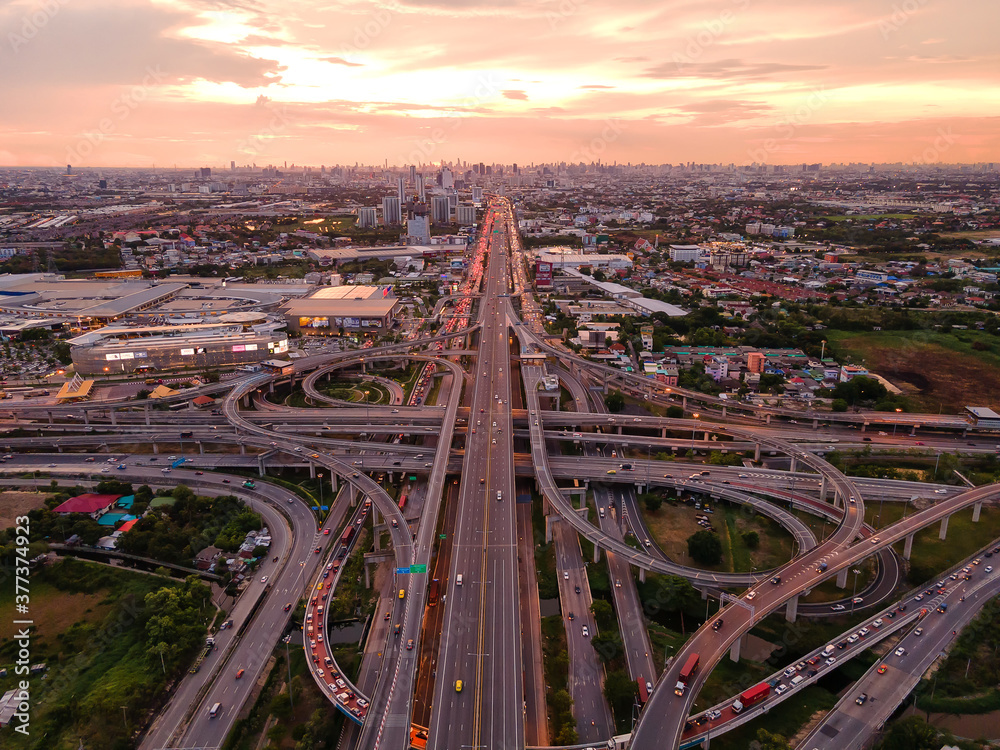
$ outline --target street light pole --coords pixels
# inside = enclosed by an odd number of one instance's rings
[[[855,607],[857,581],[860,570],[858,569],[851,569],[854,574],[854,583],[852,595],[852,600],[851,613],[852,615]]]

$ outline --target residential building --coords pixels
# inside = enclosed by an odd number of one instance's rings
[[[377,209],[373,207],[363,207],[358,209],[358,220],[357,224],[359,228],[373,228],[377,226]]]

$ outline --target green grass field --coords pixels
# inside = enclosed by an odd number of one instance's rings
[[[911,579],[915,583],[920,583],[933,577],[1000,537],[1000,509],[983,506],[979,522],[972,523],[973,508],[969,508],[955,513],[949,519],[947,539],[942,542],[939,538],[940,523],[936,523],[918,532],[914,538],[911,559]],[[903,543],[895,545],[897,553],[902,553]]]

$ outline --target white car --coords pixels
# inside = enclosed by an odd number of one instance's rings
[[[746,600],[751,600],[755,598],[756,594],[756,592],[754,591],[750,591],[746,596]]]
[[[268,578],[268,576],[264,575],[260,580],[260,582],[263,584],[267,582]]]
[[[589,637],[589,629],[587,625],[583,625],[582,628],[582,633],[583,637]]]
[[[906,652],[906,651],[904,647],[900,646],[895,650],[894,654],[899,657],[905,656]]]

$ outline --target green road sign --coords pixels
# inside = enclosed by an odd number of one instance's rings
[[[447,538],[447,535],[442,533],[443,534],[439,534],[439,539],[443,539],[442,540]]]
[[[415,564],[410,566],[410,573],[427,573],[427,566],[424,564]]]

